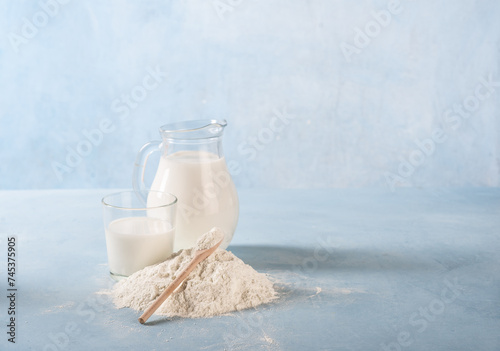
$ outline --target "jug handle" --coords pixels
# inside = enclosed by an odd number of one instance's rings
[[[147,162],[150,155],[155,152],[161,151],[162,145],[162,141],[152,141],[145,144],[140,150],[136,158],[133,173],[133,188],[137,195],[146,203],[147,199],[146,191],[150,188],[146,186],[144,180],[144,176]]]

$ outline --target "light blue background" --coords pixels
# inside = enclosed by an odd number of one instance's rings
[[[224,142],[226,157],[241,166],[241,172],[233,177],[238,187],[276,187],[289,188],[418,186],[500,186],[500,87],[496,87],[468,119],[444,119],[445,111],[473,95],[482,78],[500,81],[500,3],[496,1],[401,1],[400,10],[384,28],[370,27],[374,12],[386,11],[390,1],[291,1],[237,0],[205,1],[74,1],[52,7],[53,16],[36,15],[42,10],[38,1],[2,1],[0,16],[0,189],[47,188],[130,188],[133,163],[137,152],[145,142],[158,138],[158,126],[174,121],[213,117],[227,118],[229,123]],[[65,164],[68,152],[85,139],[84,132],[96,129],[103,120],[109,122],[114,131],[106,135],[79,164],[58,177],[54,169],[55,163]],[[111,105],[141,85],[148,71],[157,67],[165,72],[165,78],[126,116]],[[439,127],[445,131],[447,140],[433,149],[413,171],[403,177],[400,169],[418,149],[414,141],[430,138]],[[276,111],[286,111],[294,119],[249,159],[249,138],[265,136]],[[354,45],[357,27],[365,31],[367,27],[373,30],[369,43],[347,59],[342,50],[343,45]],[[32,38],[16,41],[22,34],[25,18],[31,22],[38,20],[41,25]],[[397,183],[387,181],[387,174],[401,176]],[[226,3],[223,14],[214,5]]]

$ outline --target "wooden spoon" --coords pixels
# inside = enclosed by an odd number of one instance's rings
[[[144,312],[138,319],[141,324],[144,324],[149,318],[161,305],[174,291],[188,276],[200,262],[204,260],[212,254],[219,247],[223,240],[222,238],[218,243],[207,249],[195,251],[193,258],[185,268],[181,272],[177,277],[163,292]]]

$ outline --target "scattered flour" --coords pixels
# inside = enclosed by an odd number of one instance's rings
[[[256,271],[250,266],[246,264],[229,251],[217,249],[213,254],[203,261],[192,271],[188,277],[158,309],[154,314],[195,318],[199,317],[209,317],[226,313],[237,310],[241,310],[267,303],[278,297],[273,287],[273,283],[263,274]],[[115,305],[119,308],[128,307],[142,311],[146,309],[168,286],[191,260],[196,249],[192,248],[178,251],[162,263],[144,268],[116,284],[111,291]],[[217,237],[219,233],[215,231],[208,236]],[[202,240],[201,247],[205,247],[206,242]],[[197,248],[201,245],[198,241]]]

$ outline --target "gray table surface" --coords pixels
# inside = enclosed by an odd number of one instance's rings
[[[270,274],[280,292],[280,298],[276,303],[219,317],[204,319],[163,318],[154,316],[147,327],[136,322],[139,313],[128,309],[115,309],[106,296],[95,293],[113,285],[108,273],[100,198],[113,190],[68,190],[0,191],[0,277],[1,281],[0,318],[3,322],[0,349],[35,350],[397,350],[500,350],[500,189],[472,189],[400,189],[395,192],[366,189],[277,190],[265,189],[240,191],[240,221],[229,250],[259,271]],[[7,240],[11,235],[17,237],[16,314],[16,344],[8,343]]]

